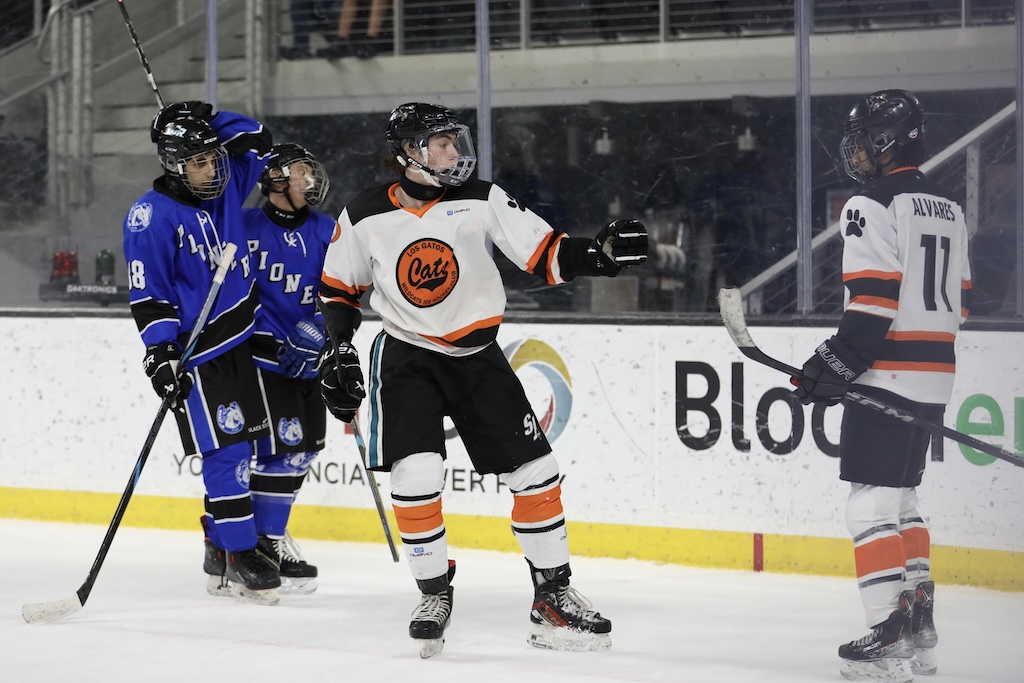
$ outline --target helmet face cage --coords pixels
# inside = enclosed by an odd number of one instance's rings
[[[267,194],[275,183],[290,183],[294,177],[300,176],[302,180],[303,196],[306,202],[313,207],[318,207],[323,203],[330,188],[330,182],[325,167],[304,147],[291,143],[284,143],[273,147],[267,164],[260,178],[261,189]],[[284,188],[281,192],[288,192]]]
[[[907,91],[899,90],[883,90],[870,95],[851,110],[844,128],[845,134],[840,146],[840,150],[847,174],[860,183],[878,177],[881,171],[877,165],[877,158],[892,148],[898,154],[903,146],[922,142],[924,134],[923,112],[916,97]],[[859,166],[854,159],[860,150],[866,152],[866,162]]]
[[[473,171],[477,160],[471,134],[467,126],[460,124],[459,126],[431,132],[405,141],[405,145],[410,145],[419,150],[419,159],[412,159],[408,154],[404,154],[405,159],[410,163],[414,164],[433,176],[443,185],[458,186],[462,184],[469,178]],[[432,137],[446,133],[454,134],[454,150],[457,155],[454,159],[442,160],[449,162],[449,166],[442,168],[434,166],[443,161],[431,158],[429,152],[429,142]]]
[[[477,159],[470,129],[452,112],[441,106],[418,103],[412,103],[399,106],[392,112],[385,137],[388,147],[402,166],[406,167],[410,165],[420,169],[439,184],[459,186],[473,173]],[[428,153],[430,137],[444,133],[455,134],[454,146],[457,156],[446,168],[432,168]],[[409,156],[408,145],[419,151],[419,159]]]
[[[185,118],[168,123],[161,132],[157,144],[158,155],[167,175],[177,178],[193,195],[202,200],[215,199],[222,195],[230,179],[230,166],[227,153],[209,124],[199,119]]]

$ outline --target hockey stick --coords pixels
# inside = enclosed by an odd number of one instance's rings
[[[147,58],[144,52],[139,39],[127,10],[124,4],[123,0],[117,0],[125,23],[147,76],[147,79],[154,93],[160,109],[164,108],[164,102],[158,88],[153,74]]]
[[[904,421],[926,430],[933,434],[945,437],[997,458],[1018,466],[1024,466],[1024,457],[1015,453],[1010,452],[940,424],[932,422],[879,400],[854,391],[848,391],[843,400],[848,403],[855,403],[866,406],[896,419]],[[757,362],[782,372],[794,378],[799,378],[801,374],[800,370],[767,355],[758,348],[749,333],[744,319],[742,299],[739,289],[733,288],[722,288],[719,293],[719,303],[722,320],[732,339],[743,355]]]
[[[399,556],[391,532],[382,501],[378,485],[373,471],[369,469],[366,447],[357,418],[354,417],[351,423],[357,446],[359,450],[364,470],[366,474],[380,519],[391,553],[394,562],[399,562]]]
[[[99,550],[86,579],[75,595],[57,601],[25,604],[22,609],[23,618],[29,623],[52,623],[77,612],[83,607],[88,599],[141,474],[172,400],[170,395],[163,399],[126,487]],[[206,323],[222,284],[236,252],[236,245],[229,243],[222,249],[222,255],[209,292],[178,363],[177,373],[179,377],[184,373],[188,361],[193,354],[201,331]]]

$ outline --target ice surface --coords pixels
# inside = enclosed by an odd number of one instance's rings
[[[228,680],[249,683],[289,681],[293,683],[435,681],[446,683],[564,682],[793,683],[839,681],[836,646],[866,633],[854,580],[691,568],[634,561],[582,558],[573,559],[573,584],[614,622],[612,650],[590,653],[539,651],[526,644],[532,590],[525,562],[517,555],[452,548],[451,556],[458,561],[453,619],[443,653],[421,661],[416,644],[407,637],[408,618],[419,599],[406,565],[392,562],[386,545],[339,543],[299,539],[307,559],[320,567],[319,591],[310,595],[283,595],[278,607],[255,606],[206,595],[202,569],[203,548],[200,533],[120,528],[87,605],[79,612],[55,624],[28,625],[21,619],[22,604],[70,597],[84,581],[104,535],[105,527],[0,519],[8,576],[0,585],[0,680],[6,683],[72,681],[83,683],[151,682],[184,683]],[[1018,683],[1024,679],[1024,595],[940,584],[936,598],[939,672],[933,683]]]

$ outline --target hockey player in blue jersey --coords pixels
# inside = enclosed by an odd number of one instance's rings
[[[255,443],[256,462],[250,483],[260,549],[279,563],[283,592],[310,593],[316,590],[317,567],[306,562],[286,529],[291,509],[307,471],[325,443],[326,413],[314,366],[325,340],[323,319],[316,307],[317,291],[326,250],[334,231],[335,219],[310,208],[320,206],[329,190],[329,179],[323,166],[306,148],[290,142],[274,146],[260,180],[260,189],[268,197],[263,207],[243,210],[243,217],[262,310],[252,342],[252,352],[259,376],[263,402],[269,412],[271,431]]]
[[[160,397],[172,396],[172,406],[186,454],[202,454],[206,513],[202,520],[206,531],[204,569],[208,576],[208,592],[269,604],[277,603],[280,580],[276,564],[256,549],[257,537],[249,488],[249,468],[253,441],[269,433],[269,423],[260,398],[249,342],[260,310],[249,253],[240,250],[223,283],[206,326],[180,380],[174,379],[182,348],[197,320],[225,244],[245,245],[246,237],[241,217],[243,203],[261,173],[272,144],[271,134],[256,120],[228,112],[213,113],[210,104],[194,101],[169,104],[154,118],[151,133],[164,174],[132,206],[123,222],[124,250],[129,272],[131,310],[146,348],[144,368]]]

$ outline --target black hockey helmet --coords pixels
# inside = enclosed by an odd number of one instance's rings
[[[859,182],[865,182],[877,177],[882,170],[877,167],[876,159],[892,148],[896,160],[900,163],[917,165],[921,161],[924,133],[924,115],[918,99],[908,91],[897,89],[889,89],[875,92],[855,104],[848,115],[840,150],[843,158],[847,174]],[[867,162],[859,165],[853,160],[859,149],[867,153]]]
[[[469,128],[450,110],[442,106],[422,103],[406,103],[394,109],[389,118],[385,139],[389,149],[403,167],[412,166],[422,172],[426,179],[435,185],[459,186],[472,174],[477,160]],[[455,133],[455,151],[459,154],[450,167],[431,168],[428,161],[427,145],[431,137],[443,133]],[[408,145],[419,151],[418,159],[409,155]]]
[[[156,144],[158,156],[167,176],[182,183],[187,190],[200,199],[213,199],[222,195],[230,178],[230,168],[226,151],[220,142],[217,135],[208,122],[197,118],[187,117],[169,122],[160,130]],[[211,167],[213,171],[211,176],[201,169]]]
[[[317,207],[322,204],[330,188],[330,182],[324,166],[304,147],[295,143],[282,143],[272,147],[266,166],[261,174],[259,181],[261,192],[268,197],[270,192],[285,192],[284,184],[291,179],[296,172],[301,173],[305,183],[303,195],[309,205]]]

